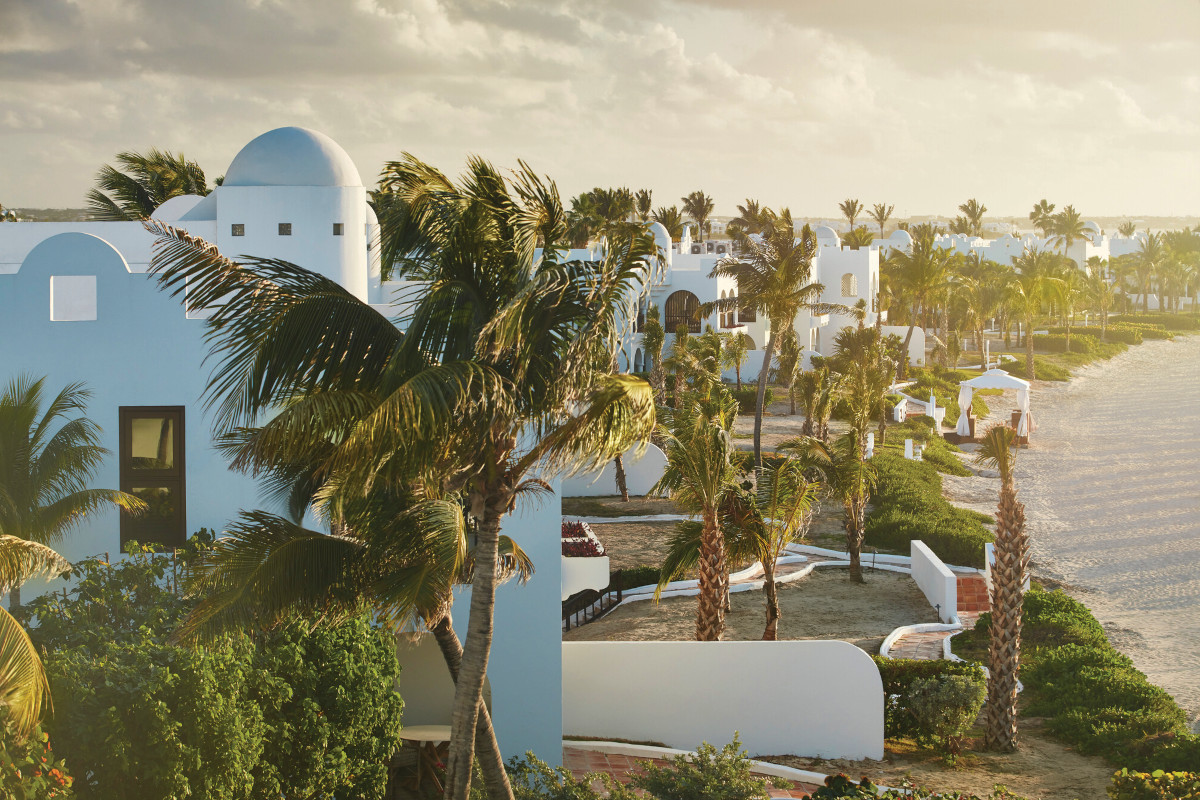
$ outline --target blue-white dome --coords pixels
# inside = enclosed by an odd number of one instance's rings
[[[299,127],[283,127],[264,133],[245,145],[232,161],[225,175],[223,186],[293,186],[356,187],[363,185],[357,168],[344,149],[328,136],[319,132]]]

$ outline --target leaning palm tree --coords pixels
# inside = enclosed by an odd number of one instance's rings
[[[1009,426],[993,425],[985,432],[976,457],[977,463],[996,469],[1000,473],[1001,483],[995,538],[995,563],[992,567],[992,580],[988,694],[985,714],[986,722],[985,743],[990,750],[1013,751],[1017,744],[1017,677],[1019,669],[1023,603],[1030,556],[1029,545],[1024,526],[1024,505],[1018,501],[1014,478],[1016,432]]]
[[[649,493],[659,495],[669,494],[679,507],[700,516],[702,525],[698,559],[699,591],[695,639],[702,641],[718,641],[724,631],[726,585],[728,570],[721,513],[730,492],[735,491],[737,474],[733,461],[734,448],[731,433],[737,402],[724,390],[714,408],[693,400],[672,413],[669,429],[664,434],[667,469]]]
[[[201,240],[158,223],[146,223],[159,237],[151,268],[164,288],[183,296],[190,310],[212,308],[207,334],[216,363],[206,391],[214,406],[218,431],[253,426],[283,406],[310,399],[355,407],[362,419],[324,456],[322,469],[367,492],[378,480],[404,484],[432,482],[451,492],[465,491],[467,512],[476,520],[476,557],[466,638],[454,700],[446,797],[465,800],[469,791],[479,709],[492,637],[500,526],[521,488],[539,474],[571,474],[596,469],[650,436],[655,422],[651,392],[646,381],[595,369],[598,342],[613,355],[619,349],[630,297],[653,276],[647,274],[656,246],[642,229],[612,236],[600,261],[567,261],[567,218],[555,187],[523,165],[508,179],[484,161],[471,158],[465,177],[456,183],[414,157],[387,164],[381,186],[403,213],[381,217],[384,238],[407,243],[395,267],[401,278],[422,282],[423,292],[406,312],[404,331],[335,282],[296,265],[276,260],[232,261]]]
[[[692,192],[685,197],[681,198],[683,212],[692,218],[698,226],[698,240],[703,241],[705,232],[707,228],[709,219],[714,209],[713,199],[700,190]]]
[[[802,464],[798,459],[786,458],[764,466],[756,471],[755,502],[762,521],[758,559],[762,563],[766,609],[766,625],[762,640],[776,640],[778,636],[778,624],[781,615],[775,578],[778,560],[790,544],[804,537],[810,524],[821,486],[819,482],[807,478]]]
[[[884,239],[884,231],[886,222],[891,216],[894,210],[894,205],[879,203],[875,203],[868,215],[879,227],[879,235],[880,239]]]
[[[866,209],[856,198],[851,198],[839,203],[839,209],[849,222],[849,230],[853,231],[855,227],[855,219]]]
[[[782,442],[776,450],[796,456],[807,470],[819,477],[829,493],[843,506],[843,525],[846,535],[851,580],[860,583],[864,582],[861,563],[861,553],[865,532],[865,517],[866,507],[876,483],[875,467],[865,458],[865,439],[853,429],[830,444],[813,437],[799,437]]]
[[[737,231],[735,240],[741,255],[720,260],[710,273],[710,277],[734,277],[738,283],[740,296],[703,305],[701,313],[710,313],[713,308],[724,311],[742,308],[765,313],[771,323],[758,382],[755,412],[754,445],[756,467],[762,464],[761,430],[767,380],[772,369],[775,351],[781,332],[793,326],[800,311],[806,308],[816,313],[845,310],[844,306],[823,304],[818,301],[825,287],[813,279],[813,259],[817,252],[816,236],[807,225],[797,238],[789,222],[777,220],[759,236],[750,236]]]
[[[90,514],[111,506],[135,513],[146,510],[145,502],[132,495],[114,490],[87,487],[109,452],[100,445],[100,428],[84,415],[91,393],[79,383],[69,384],[45,404],[45,379],[20,376],[11,381],[0,397],[0,534],[55,547]],[[21,606],[20,581],[12,581],[8,586],[10,609]]]
[[[158,206],[170,198],[181,195],[206,195],[210,192],[203,169],[195,162],[186,159],[183,155],[153,149],[146,155],[133,152],[123,152],[116,155],[117,168],[105,163],[96,176],[96,187],[88,191],[86,198],[91,219],[110,221],[124,221],[148,219]]]

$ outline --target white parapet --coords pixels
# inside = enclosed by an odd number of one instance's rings
[[[608,556],[572,557],[563,556],[561,568],[562,600],[564,601],[575,594],[586,589],[590,589],[600,592],[609,586],[610,560]]]
[[[731,740],[736,730],[750,755],[786,753],[821,758],[882,759],[884,752],[884,698],[881,677],[871,657],[848,641],[693,642],[563,642],[563,733],[591,737],[662,741],[671,747],[692,750],[706,741],[719,747]]]
[[[910,544],[912,576],[932,606],[938,609],[940,620],[945,623],[957,623],[957,584],[955,575],[926,544],[919,540],[912,540]]]

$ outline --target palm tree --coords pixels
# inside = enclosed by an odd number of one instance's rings
[[[773,223],[775,216],[770,209],[763,208],[756,199],[747,198],[745,205],[737,204],[738,216],[730,224],[730,234],[736,227],[748,234],[760,233],[763,229]]]
[[[1053,213],[1055,206],[1044,198],[1034,205],[1033,210],[1029,213],[1028,217],[1033,225],[1041,229],[1043,237],[1049,237],[1050,233],[1054,226]]]
[[[890,205],[881,203],[875,203],[869,213],[870,218],[879,226],[879,235],[880,239],[884,239],[884,231],[886,222],[891,216],[894,210],[894,205]]]
[[[714,204],[712,198],[699,189],[682,198],[682,210],[698,224],[698,240],[702,242],[707,229],[709,217],[714,209]]]
[[[166,200],[179,195],[206,195],[210,192],[203,169],[195,162],[187,160],[183,155],[152,149],[147,155],[131,152],[122,152],[115,157],[118,167],[103,164],[96,177],[96,187],[88,191],[86,198],[91,219],[110,221],[146,220]]]
[[[977,463],[996,469],[1000,473],[1001,483],[995,538],[995,563],[992,568],[991,623],[990,629],[988,693],[985,715],[986,723],[985,742],[988,748],[1003,751],[1015,750],[1017,742],[1017,678],[1019,669],[1023,603],[1030,556],[1029,545],[1024,526],[1024,505],[1018,502],[1014,478],[1016,432],[1010,427],[998,424],[990,427],[985,433],[976,456]]]
[[[1110,311],[1115,304],[1118,288],[1116,283],[1107,278],[1107,262],[1102,260],[1097,255],[1088,259],[1090,270],[1086,283],[1086,295],[1093,308],[1100,312],[1101,322],[1101,339],[1106,340],[1108,318]]]
[[[739,331],[729,335],[725,335],[721,361],[722,370],[731,368],[735,370],[736,387],[739,392],[742,388],[740,374],[741,365],[745,362],[746,355],[750,349],[750,337],[743,332]]]
[[[1021,256],[1014,258],[1013,265],[1018,271],[1013,277],[1010,286],[1010,297],[1024,320],[1027,370],[1027,378],[1032,381],[1035,377],[1034,350],[1032,332],[1035,320],[1044,303],[1053,296],[1061,282],[1058,277],[1061,256],[1049,251],[1027,248]]]
[[[869,247],[874,238],[874,234],[870,230],[863,225],[852,230],[842,238],[843,245],[849,246],[853,249],[859,249],[862,247]]]
[[[852,581],[862,583],[861,549],[865,532],[865,509],[875,485],[876,475],[874,467],[865,457],[865,441],[853,429],[831,444],[812,437],[798,437],[782,443],[776,450],[795,455],[807,469],[820,476],[822,483],[843,507],[843,523],[846,534],[850,565],[850,577]]]
[[[683,219],[678,207],[674,205],[668,208],[666,207],[660,207],[653,213],[652,218],[655,222],[662,224],[667,230],[671,238],[676,241],[681,240],[683,233]]]
[[[986,275],[973,276],[959,273],[954,279],[954,293],[965,313],[965,318],[969,321],[980,357],[981,368],[987,368],[983,363],[984,355],[984,323],[991,318],[1001,301],[1002,289],[994,279]]]
[[[1076,310],[1087,294],[1086,273],[1072,262],[1063,265],[1059,277],[1060,282],[1057,288],[1056,297],[1061,303],[1066,327],[1065,344],[1066,350],[1070,353],[1070,336]]]
[[[866,209],[857,199],[851,198],[839,203],[839,208],[848,221],[850,231],[854,230],[856,218]]]
[[[784,332],[779,347],[779,355],[776,360],[777,366],[771,380],[776,383],[782,383],[787,387],[790,406],[789,415],[794,416],[796,412],[796,382],[803,373],[802,366],[802,353],[799,343],[798,336],[793,328]]]
[[[45,379],[20,376],[11,381],[0,398],[0,535],[54,547],[91,513],[112,506],[135,514],[144,511],[147,505],[139,498],[119,491],[86,487],[110,452],[99,444],[100,429],[84,415],[91,393],[79,383],[69,384],[44,406]],[[24,581],[12,580],[8,587],[11,610],[21,606],[20,584]]]
[[[652,209],[652,190],[648,189],[639,189],[636,193],[634,197],[637,215],[642,223],[649,221]]]
[[[982,226],[984,214],[987,210],[986,206],[980,203],[976,199],[972,198],[959,206],[958,209],[963,212],[969,225],[969,229],[970,234],[977,237],[982,235]]]
[[[302,399],[353,407],[361,420],[324,456],[323,469],[366,491],[377,481],[432,482],[467,494],[467,506],[476,523],[476,562],[466,637],[453,708],[446,797],[465,800],[492,631],[500,526],[518,493],[538,472],[567,474],[594,470],[650,435],[655,421],[651,392],[644,380],[595,369],[597,347],[618,350],[629,297],[647,280],[655,244],[643,230],[612,237],[600,261],[563,261],[568,221],[554,186],[523,165],[507,180],[487,162],[473,158],[458,185],[412,156],[386,165],[380,189],[395,196],[405,213],[380,219],[384,237],[412,243],[396,266],[402,278],[422,281],[426,289],[412,309],[405,332],[331,280],[287,262],[255,259],[238,264],[220,255],[209,244],[161,224],[147,223],[160,239],[151,268],[162,284],[195,309],[219,306],[208,321],[210,342],[219,359],[206,392],[215,405],[218,431],[253,426],[264,415]]]
[[[810,524],[820,488],[820,483],[807,479],[800,460],[785,458],[764,466],[756,471],[755,502],[762,521],[758,559],[763,566],[766,610],[766,625],[762,639],[776,641],[780,611],[775,574],[778,560],[790,544],[804,537]]]
[[[908,330],[903,343],[903,352],[907,354],[914,330],[921,316],[927,315],[936,297],[948,287],[954,256],[953,250],[935,246],[935,232],[931,225],[923,224],[916,227],[913,232],[913,243],[909,251],[895,251],[889,260],[892,274],[889,278],[893,292],[907,300],[911,313]],[[906,357],[898,367],[904,373],[907,363]]]
[[[642,326],[642,342],[646,358],[650,359],[652,366],[650,370],[650,382],[655,394],[655,400],[658,405],[665,402],[664,374],[662,360],[666,335],[661,322],[661,317],[658,306],[651,304],[646,312],[645,321]]]
[[[736,472],[732,457],[735,451],[730,433],[737,403],[724,391],[714,414],[706,414],[700,403],[694,400],[672,414],[670,427],[664,434],[667,469],[649,493],[659,495],[669,494],[680,507],[700,516],[702,525],[698,567],[699,591],[696,630],[696,639],[700,641],[718,641],[723,633],[725,612],[724,598],[728,569],[720,515],[727,497],[736,487]]]
[[[761,436],[762,418],[766,387],[777,343],[782,331],[793,326],[800,309],[808,308],[820,313],[844,308],[817,302],[824,289],[823,285],[812,280],[812,260],[817,251],[816,236],[806,224],[800,236],[796,237],[790,225],[778,219],[759,236],[752,237],[738,231],[735,241],[741,255],[720,260],[712,270],[709,277],[725,276],[736,278],[740,296],[703,305],[701,313],[711,313],[711,309],[733,310],[739,307],[764,313],[770,320],[771,328],[764,351],[762,368],[759,375],[755,415],[754,444],[756,466],[762,466]]]
[[[1129,220],[1127,220],[1119,224],[1118,229],[1118,233],[1125,238],[1132,238],[1136,232],[1136,223]]]
[[[1079,213],[1072,205],[1068,205],[1060,213],[1053,215],[1051,231],[1053,235],[1050,241],[1057,247],[1061,245],[1065,254],[1075,242],[1086,239],[1089,234],[1089,229]]]
[[[1154,279],[1166,259],[1166,252],[1161,233],[1153,233],[1147,228],[1144,238],[1139,242],[1139,249],[1134,255],[1133,263],[1139,284],[1139,289],[1142,299],[1142,313],[1148,312],[1148,298],[1153,286]]]

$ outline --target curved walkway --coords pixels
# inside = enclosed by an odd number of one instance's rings
[[[987,587],[982,575],[958,575],[957,580],[957,589],[958,601],[957,615],[963,627],[959,629],[908,633],[894,641],[887,655],[892,658],[928,660],[940,660],[949,654],[948,638],[960,632],[973,627],[981,614],[988,610]]]

